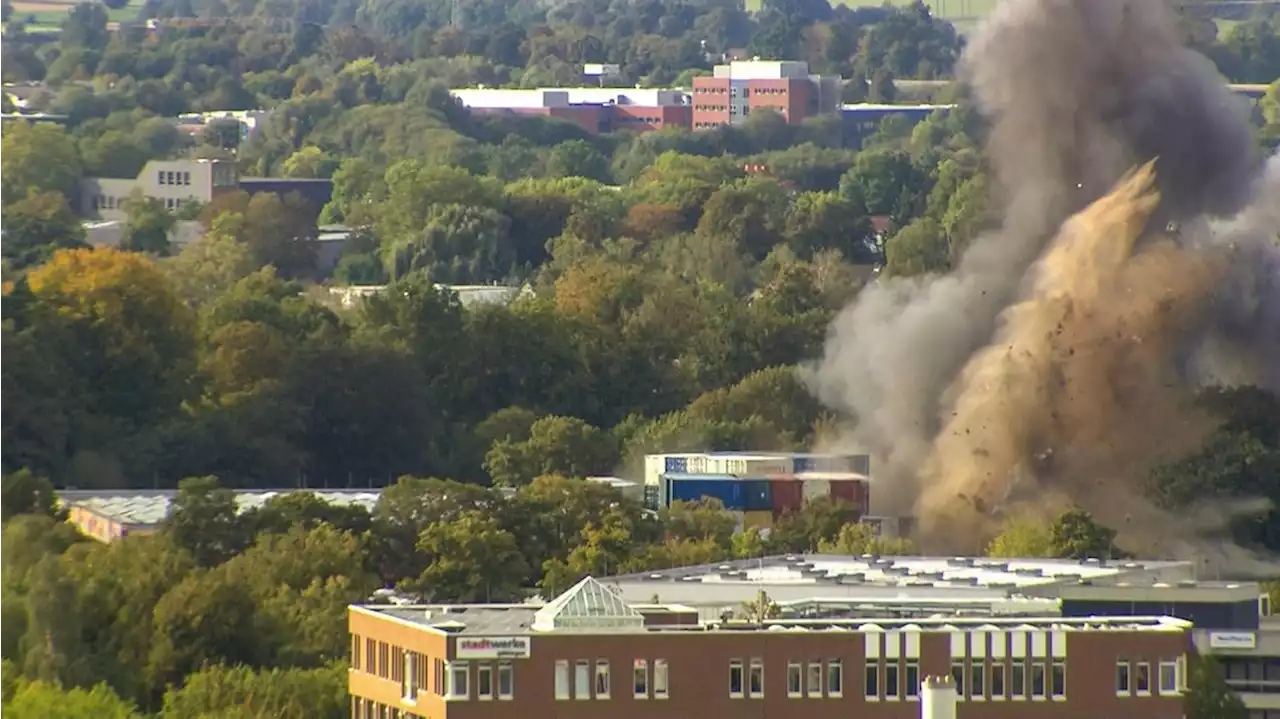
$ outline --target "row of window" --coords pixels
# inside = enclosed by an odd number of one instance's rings
[[[445,698],[451,700],[460,700],[477,699],[482,701],[493,700],[510,700],[514,698],[514,665],[510,662],[484,662],[476,663],[474,687],[473,693],[471,666],[467,661],[446,662],[438,660],[438,670],[447,681]],[[405,700],[410,701],[410,692],[414,698],[417,692],[411,687],[403,687],[406,691]]]
[[[124,200],[113,196],[99,195],[94,195],[94,208],[97,210],[111,210],[124,208]],[[182,207],[183,200],[180,198],[164,198],[164,205],[167,210],[176,210]]]
[[[189,186],[191,183],[190,171],[166,171],[162,170],[157,172],[157,184],[162,185],[178,185]]]
[[[606,660],[596,660],[593,667],[589,660],[576,660],[571,667],[569,660],[558,660],[555,665],[555,699],[560,700],[606,700],[612,698],[610,663]],[[636,699],[667,699],[669,695],[669,675],[667,659],[654,659],[651,670],[648,660],[638,659],[633,662],[632,681],[632,696]]]
[[[352,711],[351,716],[355,719],[419,719],[418,715],[408,712],[402,711],[398,708],[358,697],[352,697]]]
[[[729,110],[729,107],[724,105],[694,105],[694,111],[717,112],[724,112]]]
[[[1049,662],[1039,659],[1013,658],[1007,664],[1001,660],[995,660],[992,664],[978,659],[968,663],[962,660],[955,660],[952,664],[952,675],[959,698],[974,701],[1011,699],[1016,700],[1066,700],[1066,662],[1062,659],[1056,659]]]
[[[1153,693],[1151,663],[1146,661],[1133,661],[1126,659],[1119,659],[1116,668],[1116,691],[1118,696],[1149,696]],[[1162,660],[1157,663],[1157,687],[1159,695],[1176,695],[1182,692],[1184,679],[1181,660]]]
[[[742,96],[746,97],[752,95],[782,95],[788,92],[787,88],[766,87],[756,88],[745,87],[741,88],[731,87],[732,88],[716,87],[694,87],[694,94],[725,94],[727,89],[732,97],[737,97],[739,88],[742,90]]]
[[[428,676],[426,655],[366,637],[362,644],[360,636],[352,634],[351,668],[399,683],[403,700],[408,703],[416,703],[419,692],[427,692],[452,700],[478,699],[483,700],[509,700],[514,698],[514,665],[510,662],[476,662],[458,661],[448,662],[440,658],[432,658],[430,681]]]
[[[654,124],[661,124],[663,118],[659,117],[652,117],[624,115],[614,117],[614,123],[631,123]]]
[[[94,195],[94,208],[97,210],[123,208],[123,200],[114,196],[98,195]]]

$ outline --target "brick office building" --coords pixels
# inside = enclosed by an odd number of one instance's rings
[[[385,719],[482,719],[511,716],[584,718],[777,717],[919,717],[921,681],[929,675],[953,676],[959,696],[959,715],[966,718],[1107,717],[1170,719],[1181,716],[1187,657],[1192,648],[1191,623],[1168,617],[1049,617],[841,618],[699,621],[697,609],[677,605],[627,604],[616,590],[589,577],[545,605],[355,606],[350,609],[352,717]]]
[[[693,81],[693,106],[692,121],[694,130],[744,122],[751,112],[766,109],[778,112],[790,123],[799,123],[807,117],[838,111],[840,106],[841,82],[839,77],[810,75],[807,63],[798,61],[767,61],[754,60],[733,62],[715,67],[712,76],[695,77]]]

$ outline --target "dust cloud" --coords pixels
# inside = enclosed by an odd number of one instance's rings
[[[923,549],[979,552],[996,529],[1000,510],[1080,504],[1120,532],[1122,546],[1162,546],[1161,554],[1199,552],[1180,537],[1187,530],[1139,499],[1147,467],[1166,453],[1191,447],[1212,428],[1187,402],[1198,381],[1263,381],[1280,359],[1262,338],[1278,325],[1275,235],[1280,166],[1269,182],[1261,172],[1245,111],[1207,60],[1181,45],[1172,13],[1162,0],[1007,0],[972,39],[962,63],[963,77],[991,127],[986,146],[1003,206],[1001,227],[975,240],[952,273],[922,278],[886,278],[869,287],[835,320],[822,361],[812,368],[811,382],[823,402],[848,416],[855,429],[834,448],[870,452],[876,459],[876,511],[916,515]],[[1208,510],[1191,525],[1210,528],[1221,519]],[[1208,216],[1235,218],[1224,224],[1211,223]]]

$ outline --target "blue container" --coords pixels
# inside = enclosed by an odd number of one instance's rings
[[[743,482],[744,504],[745,511],[771,511],[773,507],[771,485],[768,480],[747,480]]]
[[[687,471],[687,458],[683,457],[667,457],[665,460],[665,471],[668,473],[682,473]]]
[[[712,498],[720,500],[728,511],[745,511],[744,482],[736,479],[715,479],[710,475],[687,478],[666,476],[669,489],[669,502],[680,501],[696,502],[706,498]]]

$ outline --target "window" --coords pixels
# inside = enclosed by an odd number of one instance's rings
[[[610,668],[608,660],[597,660],[595,667],[595,697],[598,699],[610,699]]]
[[[387,643],[383,642],[378,642],[378,665],[377,676],[384,678],[388,678],[389,674],[389,647]]]
[[[470,697],[469,684],[469,666],[464,662],[456,662],[448,665],[448,677],[449,681],[448,694],[448,698],[459,699],[466,699]]]
[[[416,702],[419,689],[418,672],[418,654],[409,650],[403,653],[404,661],[403,673],[401,677],[402,697],[405,702],[411,703]]]
[[[827,667],[827,696],[835,698],[842,697],[843,676],[842,667],[842,660],[838,659],[833,659],[828,662]]]
[[[663,659],[657,659],[654,663],[653,690],[655,699],[666,699],[668,696],[668,667],[667,660]]]
[[[953,661],[952,668],[952,675],[956,689],[958,698],[963,700],[966,696],[965,685],[966,674],[964,661]]]
[[[986,698],[985,685],[985,678],[986,668],[985,661],[978,659],[974,659],[970,665],[970,691],[973,699],[982,700]]]
[[[732,698],[743,698],[744,689],[743,662],[740,660],[731,660],[730,664],[729,681],[729,693]]]
[[[1007,665],[1001,660],[992,666],[990,693],[992,700],[1002,700],[1006,698],[1006,683]]]
[[[886,699],[896,699],[900,696],[899,675],[899,666],[897,660],[889,660],[885,666],[885,683],[884,694]]]
[[[360,654],[361,650],[360,645],[360,636],[353,634],[351,636],[351,668],[355,670],[359,670],[361,665],[360,662]]]
[[[1148,695],[1151,693],[1150,676],[1150,664],[1147,662],[1140,662],[1135,664],[1134,678],[1136,686],[1136,690],[1139,695]]]
[[[822,665],[818,662],[809,662],[807,669],[807,693],[810,698],[821,698],[823,694],[822,685]]]
[[[763,696],[764,682],[764,668],[762,659],[751,659],[750,674],[749,695],[753,698],[758,698]]]
[[[633,687],[634,697],[638,699],[648,699],[648,670],[646,660],[635,660],[633,670]]]
[[[1042,699],[1046,697],[1046,685],[1045,666],[1042,661],[1034,661],[1031,668],[1031,694],[1033,699]]]
[[[174,171],[166,171],[166,184],[172,185],[176,184],[175,175]]]
[[[1162,695],[1167,694],[1178,694],[1177,679],[1177,663],[1174,661],[1160,661],[1158,668],[1159,691]]]
[[[508,662],[502,662],[498,668],[498,695],[500,699],[512,699],[514,694],[514,668],[512,664]]]
[[[1054,660],[1051,666],[1051,696],[1055,699],[1065,699],[1066,681],[1066,665],[1064,660]]]
[[[1118,660],[1116,668],[1116,693],[1126,695],[1131,693],[1130,676],[1130,663],[1126,660]]]
[[[485,664],[478,666],[477,672],[477,693],[479,700],[492,699],[494,694],[493,688],[492,666]]]
[[[575,666],[574,689],[574,698],[578,700],[590,700],[590,684],[591,682],[589,661],[584,660],[578,660]]]
[[[788,663],[787,688],[788,697],[795,698],[802,696],[802,668],[800,663]]]
[[[190,171],[182,171],[182,177],[183,181],[182,184],[188,186],[191,184],[190,179]]]
[[[1026,699],[1026,659],[1013,659],[1010,692],[1014,700]]]
[[[905,668],[905,694],[909,699],[918,697],[920,688],[919,665],[918,660],[907,660]]]
[[[164,171],[157,171],[157,184],[162,185],[166,184],[165,181],[165,175]]]
[[[879,679],[879,663],[868,663],[865,668],[865,696],[870,700],[878,700],[880,696]]]
[[[567,661],[560,660],[556,662],[555,673],[555,698],[559,700],[566,700],[570,698],[570,682],[569,665]]]

